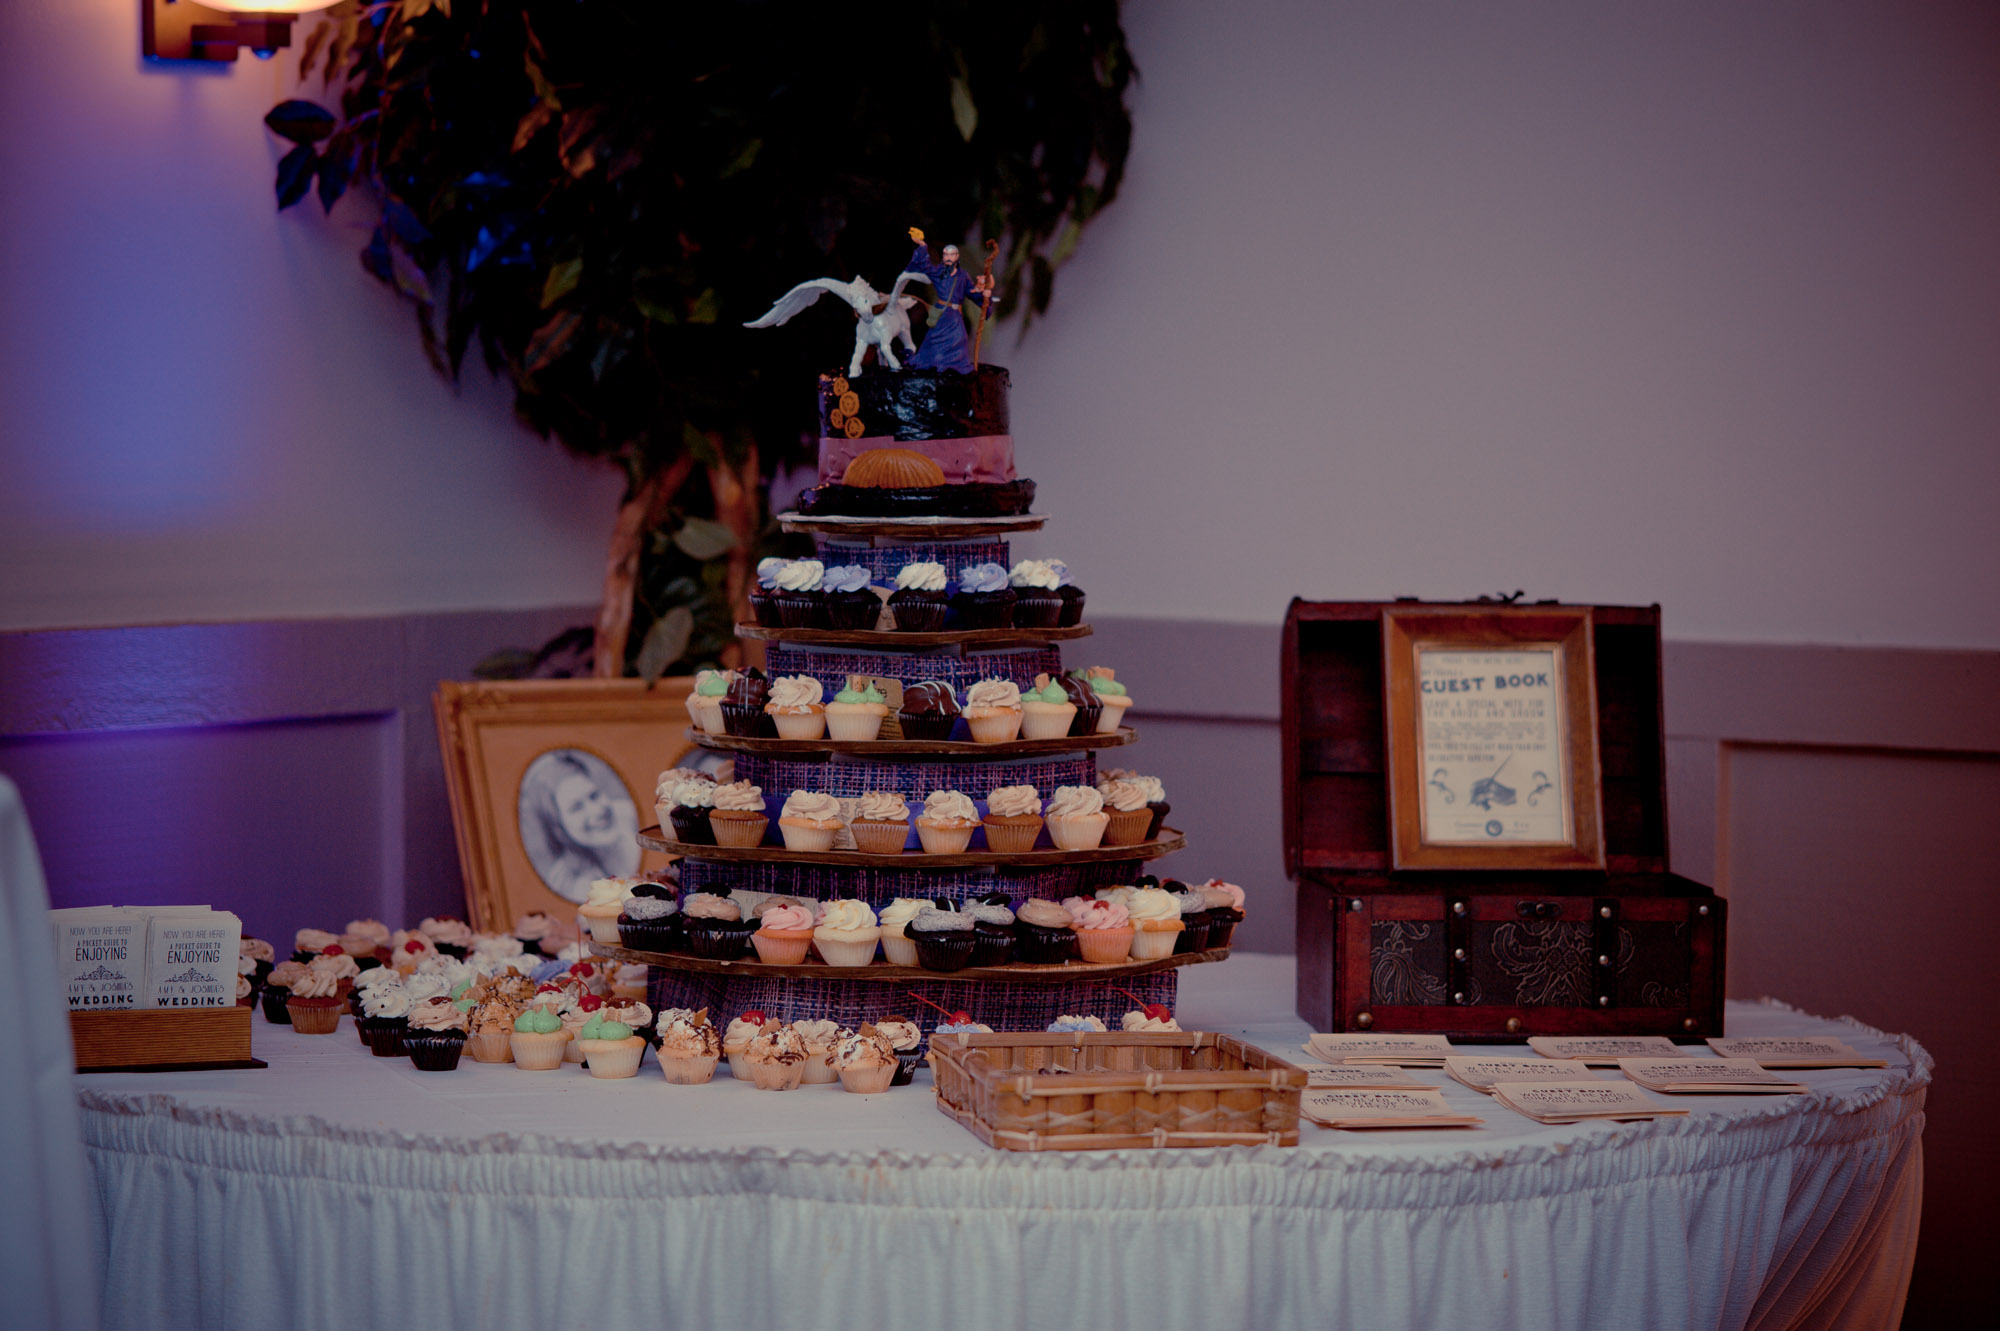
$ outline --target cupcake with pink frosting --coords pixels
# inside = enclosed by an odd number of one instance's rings
[[[750,939],[761,962],[776,965],[798,965],[804,962],[814,936],[814,916],[808,907],[794,905],[778,905],[760,915],[760,926]]]
[[[1114,901],[1072,897],[1061,903],[1070,914],[1081,961],[1102,964],[1123,962],[1128,958],[1136,931],[1125,906]]]

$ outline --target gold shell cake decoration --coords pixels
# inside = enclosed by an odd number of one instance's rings
[[[842,481],[847,486],[870,488],[918,488],[942,486],[945,482],[944,470],[936,461],[915,450],[887,448],[868,450],[859,454],[847,466]],[[849,419],[849,437],[859,437],[858,422]]]

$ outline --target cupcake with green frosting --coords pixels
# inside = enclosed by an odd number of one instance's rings
[[[1046,674],[1038,674],[1031,689],[1022,691],[1021,702],[1023,713],[1020,735],[1023,739],[1052,739],[1066,737],[1078,711],[1061,682]]]
[[[510,1044],[515,1064],[524,1070],[550,1070],[560,1067],[563,1061],[564,1048],[570,1037],[558,1015],[548,1007],[539,1005],[526,1009],[516,1018]]]
[[[862,676],[850,676],[847,687],[837,692],[832,701],[825,706],[825,723],[828,737],[834,741],[867,742],[875,740],[889,711],[884,695]]]
[[[604,1079],[628,1078],[636,1075],[647,1043],[625,1023],[594,1014],[577,1033],[576,1042],[593,1077]]]
[[[1095,666],[1070,672],[1086,683],[1095,695],[1102,709],[1096,728],[1097,733],[1115,733],[1122,723],[1122,719],[1132,703],[1127,688],[1116,680],[1114,670],[1108,667]]]
[[[703,731],[710,734],[724,734],[721,706],[737,673],[730,670],[704,670],[697,673],[694,687],[685,701],[693,723]]]

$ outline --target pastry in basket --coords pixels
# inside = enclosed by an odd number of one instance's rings
[[[692,893],[681,904],[689,951],[695,955],[712,960],[737,960],[743,956],[757,927],[755,919],[745,919],[739,906],[728,898],[709,893]]]
[[[1102,844],[1116,846],[1138,845],[1145,840],[1145,831],[1152,817],[1144,792],[1135,785],[1124,781],[1112,781],[1101,786],[1099,792],[1109,819],[1102,840]]]
[[[1245,892],[1240,886],[1212,878],[1201,885],[1204,899],[1211,914],[1211,927],[1207,946],[1211,948],[1227,948],[1230,944],[1234,929],[1245,917]]]
[[[1129,957],[1136,931],[1126,907],[1114,901],[1071,897],[1061,903],[1070,913],[1080,958],[1084,962],[1100,964],[1124,962]]]
[[[872,572],[867,566],[857,564],[825,568],[820,589],[821,612],[830,628],[837,630],[873,630],[880,616],[883,602],[871,588]]]
[[[315,970],[309,966],[290,986],[287,1007],[292,1026],[301,1034],[331,1034],[337,1030],[341,1012],[345,1004],[339,981],[330,971]]]
[[[782,628],[815,629],[829,627],[824,615],[823,603],[819,594],[824,572],[824,565],[814,558],[789,561],[777,574],[775,597]]]
[[[1044,673],[1036,675],[1033,688],[1021,694],[1022,718],[1020,737],[1029,740],[1055,739],[1068,736],[1078,711],[1061,682]]]
[[[922,1032],[918,1025],[899,1016],[890,1016],[874,1023],[876,1030],[890,1045],[897,1058],[898,1066],[892,1080],[891,1085],[907,1085],[912,1080],[915,1068],[921,1059]]]
[[[748,591],[748,599],[754,619],[759,625],[769,628],[782,627],[776,595],[779,574],[790,561],[781,557],[767,557],[759,561],[756,567],[756,582]]]
[[[826,729],[826,709],[822,701],[824,688],[817,679],[806,675],[780,676],[771,682],[765,710],[771,719],[779,739],[814,740],[823,737]]]
[[[1058,578],[1058,592],[1064,604],[1058,621],[1058,627],[1073,627],[1081,624],[1085,601],[1085,592],[1071,581],[1066,562],[1052,559],[1050,563],[1056,569]]]
[[[917,961],[924,969],[943,972],[955,972],[969,966],[977,944],[974,921],[964,913],[928,907],[921,909],[906,928],[906,933],[914,939]]]
[[[946,571],[942,565],[931,561],[918,561],[903,566],[895,577],[895,589],[887,599],[896,630],[906,632],[936,632],[944,628],[949,606]]]
[[[997,853],[1014,854],[1032,851],[1044,824],[1041,801],[1035,786],[1024,784],[995,788],[988,793],[983,824],[987,848]]]
[[[1075,959],[1077,955],[1076,939],[1070,914],[1058,903],[1038,898],[1032,898],[1021,903],[1015,915],[1014,929],[1016,940],[1014,960],[1031,964],[1061,964]]]
[[[961,712],[953,688],[948,682],[931,680],[908,685],[904,690],[900,709],[897,714],[901,730],[906,740],[945,741],[950,739]]]
[[[935,855],[947,855],[963,853],[969,845],[972,831],[980,825],[980,819],[975,806],[969,797],[956,790],[936,790],[926,798],[924,810],[914,819],[923,853]]]
[[[706,1008],[689,1013],[675,1015],[660,1032],[659,1062],[667,1083],[678,1085],[700,1085],[710,1081],[721,1056],[721,1040],[716,1028],[709,1022]]]
[[[851,676],[846,687],[836,693],[832,702],[825,706],[825,722],[829,739],[847,742],[870,742],[878,738],[882,724],[890,710],[882,693],[862,676]]]
[[[745,848],[761,845],[769,821],[761,788],[745,780],[717,786],[711,795],[710,821],[718,846]]]
[[[1009,585],[1007,569],[998,563],[987,562],[961,567],[957,573],[957,590],[948,603],[957,628],[968,630],[1006,628],[1011,626],[1016,595]]]
[[[722,704],[736,675],[734,670],[702,670],[697,672],[694,685],[686,699],[686,705],[693,725],[708,734],[724,734]]]
[[[837,1022],[827,1019],[802,1019],[791,1023],[791,1028],[804,1041],[808,1056],[804,1068],[802,1084],[830,1084],[839,1079],[832,1062],[834,1051],[839,1042],[851,1032],[842,1029]]]
[[[752,1009],[732,1020],[723,1036],[722,1051],[729,1061],[733,1077],[743,1080],[751,1080],[750,1066],[743,1056],[752,1041],[770,1026],[770,1020],[764,1012]]]
[[[921,899],[899,897],[892,900],[878,915],[878,923],[881,929],[880,944],[886,960],[893,965],[912,966],[918,965],[915,940],[907,935],[907,927],[928,903]]]
[[[1065,605],[1059,589],[1061,575],[1052,561],[1028,559],[1017,562],[1009,572],[1009,584],[1016,597],[1013,609],[1013,625],[1022,628],[1052,628],[1058,626]]]
[[[805,961],[814,933],[814,916],[812,910],[804,906],[781,904],[759,914],[759,928],[751,937],[760,962],[777,965],[799,965]]]
[[[1113,733],[1118,730],[1132,701],[1125,686],[1116,681],[1114,670],[1108,667],[1095,666],[1072,671],[1072,675],[1083,680],[1097,697],[1102,709],[1096,728],[1097,733]]]
[[[830,902],[824,907],[813,933],[813,943],[829,967],[857,967],[872,964],[881,932],[876,916],[870,907],[855,898]]]
[[[628,1025],[597,1012],[576,1033],[575,1044],[579,1048],[592,1076],[601,1079],[620,1079],[636,1076],[647,1043]]]
[[[899,1061],[895,1050],[876,1025],[864,1024],[858,1031],[847,1033],[833,1051],[833,1066],[844,1089],[857,1094],[878,1094],[888,1090],[899,1070]]]
[[[827,793],[794,790],[787,798],[780,812],[779,827],[786,849],[818,853],[830,850],[843,824],[840,814],[840,801]]]
[[[1177,896],[1157,887],[1142,887],[1134,890],[1125,904],[1129,918],[1136,931],[1131,944],[1131,957],[1136,960],[1155,960],[1172,955],[1179,934],[1185,929]]]
[[[767,1023],[766,1028],[749,1041],[741,1057],[750,1074],[751,1082],[760,1090],[792,1090],[801,1084],[809,1054],[803,1039],[792,1027]]]
[[[762,670],[755,666],[740,673],[731,684],[722,706],[724,729],[728,735],[743,738],[770,737],[776,735],[769,718],[763,711],[768,700],[769,683]]]
[[[545,1005],[527,1007],[515,1020],[510,1045],[513,1063],[525,1070],[550,1070],[560,1067],[564,1060],[564,1047],[572,1038],[557,1013]]]
[[[910,829],[908,804],[900,793],[889,791],[871,791],[862,795],[849,828],[857,850],[869,854],[900,854],[905,847]]]
[[[1182,1029],[1174,1019],[1170,1009],[1160,1004],[1146,1004],[1142,1008],[1126,1012],[1121,1019],[1121,1030],[1129,1032],[1178,1032]]]
[[[414,1067],[423,1071],[450,1071],[457,1067],[470,1033],[469,1017],[461,1003],[445,996],[434,996],[411,1008],[402,1038],[403,1051],[408,1054]]]
[[[1019,736],[1023,720],[1022,698],[1018,686],[1005,679],[983,679],[973,684],[967,691],[963,708],[963,716],[975,742],[985,744],[1009,743]]]
[[[1096,789],[1080,786],[1057,787],[1045,811],[1046,826],[1053,844],[1060,850],[1077,851],[1094,849],[1102,843],[1109,818],[1103,809],[1103,799]]]
[[[685,946],[686,933],[679,906],[674,900],[634,895],[625,902],[624,909],[617,922],[620,939],[623,946],[640,951],[660,953],[679,951]]]
[[[1062,1033],[1105,1033],[1108,1029],[1104,1021],[1094,1016],[1086,1015],[1061,1015],[1047,1027],[1047,1031]]]

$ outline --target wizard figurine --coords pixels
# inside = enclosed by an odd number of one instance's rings
[[[988,310],[993,281],[987,276],[973,277],[960,270],[958,246],[944,246],[941,264],[932,260],[921,229],[913,227],[908,232],[917,247],[906,269],[926,276],[936,291],[932,323],[921,345],[906,363],[910,368],[951,370],[962,373],[972,373],[974,365],[961,307],[968,301]]]

